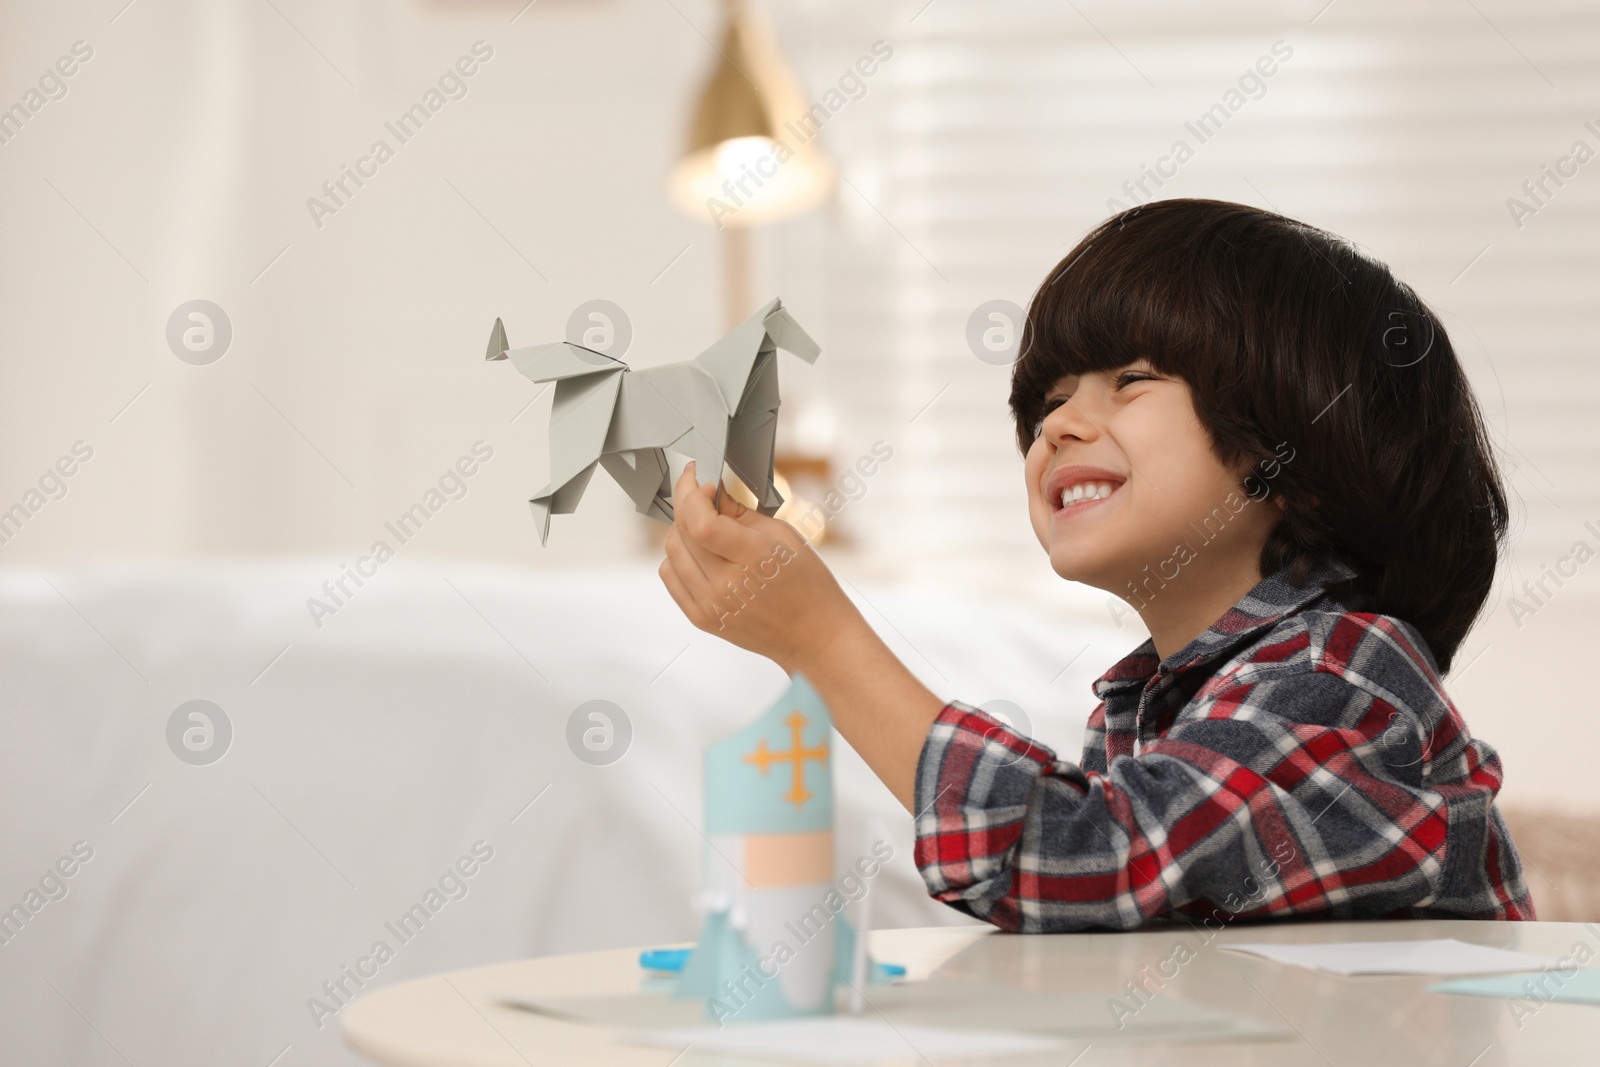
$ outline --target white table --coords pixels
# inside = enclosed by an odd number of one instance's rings
[[[1196,952],[1158,994],[1179,997],[1279,1025],[1291,1033],[1285,1040],[1220,1043],[1095,1042],[1075,1063],[1080,1067],[1114,1064],[1256,1065],[1499,1067],[1512,1064],[1549,1065],[1600,1061],[1600,1007],[1552,1002],[1517,1021],[1507,1000],[1425,992],[1438,978],[1390,976],[1339,977],[1218,949],[1226,942],[1449,939],[1565,957],[1581,942],[1600,953],[1600,930],[1582,923],[1419,921],[1413,922],[1255,924],[1224,928],[1206,944],[1186,927],[1135,933],[1016,936],[978,927],[874,931],[872,945],[876,958],[904,963],[912,981],[936,972],[1036,991],[1112,991],[1171,956],[1180,939]],[[666,1050],[614,1044],[599,1030],[499,1005],[496,994],[575,995],[630,992],[639,989],[638,948],[516,961],[433,976],[375,991],[350,1004],[341,1014],[347,1044],[369,1059],[393,1067],[528,1067],[533,1063],[664,1067],[674,1054]],[[672,1067],[738,1061],[696,1056],[692,1049]]]

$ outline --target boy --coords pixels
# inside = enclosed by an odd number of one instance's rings
[[[1140,615],[1152,637],[1099,678],[1082,760],[1074,765],[967,704],[933,695],[892,655],[795,530],[727,499],[720,515],[689,472],[679,480],[661,579],[692,623],[808,677],[831,709],[838,729],[916,819],[918,866],[933,897],[1009,931],[1127,930],[1168,918],[1535,918],[1518,856],[1493,800],[1503,779],[1495,750],[1472,737],[1439,682],[1488,594],[1506,523],[1506,500],[1466,378],[1435,315],[1384,267],[1335,236],[1261,209],[1207,200],[1167,200],[1126,211],[1097,226],[1039,287],[1028,314],[1009,398],[1026,471],[1030,521],[1057,574],[1122,596]],[[736,615],[722,613],[726,584],[779,545],[793,557]]]

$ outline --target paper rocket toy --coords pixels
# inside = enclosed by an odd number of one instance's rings
[[[831,721],[827,708],[808,681],[798,672],[785,692],[751,725],[706,750],[704,759],[706,848],[704,886],[698,902],[704,918],[701,935],[674,992],[679,999],[704,998],[707,1018],[719,1023],[834,1013],[834,988],[849,980],[855,937],[840,908],[825,903],[840,900],[834,885],[834,818],[831,767]]]
[[[496,319],[485,358],[511,361],[520,373],[535,382],[556,381],[550,429],[550,482],[530,500],[542,545],[547,542],[551,514],[573,514],[597,464],[603,466],[634,502],[638,511],[666,523],[673,521],[672,488],[688,459],[694,459],[698,484],[721,483],[724,462],[754,494],[761,514],[774,515],[784,500],[773,484],[773,458],[779,397],[776,351],[781,348],[813,364],[821,350],[775,298],[693,359],[635,371],[616,358],[567,342],[510,349],[502,322]]]

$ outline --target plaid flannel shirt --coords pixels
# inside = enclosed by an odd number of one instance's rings
[[[923,743],[915,786],[917,864],[932,897],[1008,931],[1037,932],[1135,928],[1165,919],[1376,918],[1534,919],[1516,848],[1493,800],[1502,782],[1501,760],[1490,746],[1474,738],[1442,689],[1430,651],[1415,629],[1395,617],[1346,610],[1323,587],[1353,574],[1344,564],[1326,563],[1300,588],[1280,574],[1267,577],[1192,643],[1160,662],[1149,640],[1097,679],[1081,765],[1074,765],[966,703],[944,706]]]

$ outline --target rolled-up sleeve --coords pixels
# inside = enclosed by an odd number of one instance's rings
[[[1103,774],[1086,771],[968,704],[951,701],[934,720],[919,757],[915,792],[917,864],[932,897],[1008,931],[1035,932],[1135,928],[1174,913],[1270,917],[1320,914],[1326,917],[1373,917],[1425,906],[1438,895],[1443,880],[1448,826],[1445,796],[1425,786],[1422,774],[1423,723],[1333,675],[1315,672],[1220,687],[1197,703],[1138,755],[1116,757]],[[1284,716],[1284,707],[1307,709],[1307,715]]]

